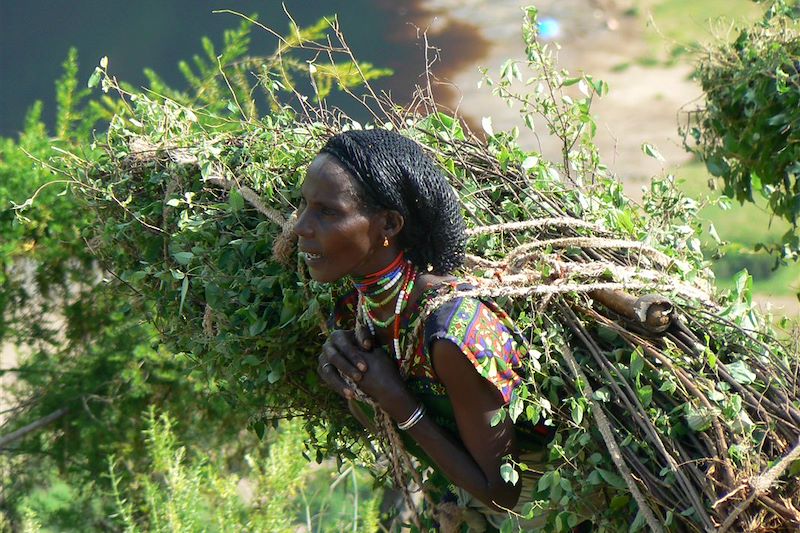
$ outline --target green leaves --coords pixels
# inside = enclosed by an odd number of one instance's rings
[[[708,50],[697,64],[696,76],[705,92],[705,108],[695,115],[685,129],[685,147],[701,157],[711,175],[721,177],[725,185],[725,193],[741,202],[754,202],[753,191],[769,198],[769,208],[778,216],[796,226],[800,213],[800,204],[796,201],[798,184],[797,162],[800,158],[800,131],[796,128],[800,117],[800,73],[797,68],[800,57],[800,30],[794,13],[784,9],[787,4],[781,1],[772,4],[761,21],[742,29],[732,45],[723,40]],[[781,260],[797,260],[800,244],[787,237],[780,246],[770,248]]]
[[[244,208],[244,199],[240,192],[236,189],[231,189],[229,192],[229,197],[228,204],[230,209],[232,213],[237,213]]]
[[[712,425],[714,418],[719,415],[719,412],[713,409],[702,407],[696,407],[687,403],[684,407],[685,418],[689,428],[696,432],[700,432],[708,430]]]
[[[648,143],[643,143],[641,147],[643,153],[648,156],[653,158],[661,162],[665,162],[665,159],[655,147]]]
[[[189,276],[184,276],[181,284],[180,295],[180,302],[178,312],[179,316],[183,313],[183,309],[188,291],[189,287]]]
[[[750,370],[744,361],[736,361],[725,366],[728,371],[736,382],[742,385],[748,385],[755,382],[756,378],[756,374]]]
[[[487,135],[487,136],[492,137],[494,134],[492,123],[492,117],[482,117],[481,123],[483,130]]]
[[[643,357],[642,349],[638,347],[631,352],[630,361],[630,365],[629,370],[631,378],[637,378],[643,370],[645,363]]]
[[[97,86],[103,74],[102,70],[99,68],[95,68],[87,83],[87,87],[91,89]]]
[[[576,425],[580,426],[582,423],[584,418],[584,414],[586,410],[586,401],[583,397],[573,401],[572,406],[570,411],[572,420]]]
[[[637,388],[637,392],[640,403],[641,402],[643,407],[647,408],[651,404],[653,396],[653,387],[650,385],[644,385],[644,386]]]
[[[621,476],[614,472],[601,468],[597,468],[596,470],[602,480],[610,486],[622,490],[626,490],[627,486]]]
[[[500,468],[500,473],[503,480],[514,485],[518,484],[519,478],[519,474],[512,464],[508,463],[503,463]]]
[[[179,265],[188,265],[195,255],[191,252],[185,251],[183,252],[179,252],[173,253],[173,257]]]

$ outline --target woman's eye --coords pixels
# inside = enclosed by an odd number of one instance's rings
[[[335,209],[329,208],[321,208],[321,213],[326,216],[334,216],[338,214],[338,213]]]

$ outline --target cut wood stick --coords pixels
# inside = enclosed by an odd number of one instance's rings
[[[286,218],[279,212],[276,209],[266,206],[257,193],[248,187],[239,185],[236,181],[220,176],[209,176],[205,181],[206,183],[217,186],[229,190],[236,189],[250,205],[263,215],[281,227],[286,223]]]
[[[591,413],[604,440],[611,458],[625,482],[647,523],[651,530],[655,533],[663,533],[663,529],[633,478],[630,469],[623,458],[618,445],[614,437],[610,424],[601,407],[593,398],[594,394],[588,380],[573,356],[569,345],[563,345],[562,352],[564,357],[576,379],[580,379],[584,386],[582,393],[592,406]]]
[[[69,411],[68,406],[55,411],[52,413],[23,427],[7,435],[0,437],[0,449],[22,438],[28,434],[37,430],[62,417]]]

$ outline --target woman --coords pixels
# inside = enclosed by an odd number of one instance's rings
[[[520,350],[506,317],[490,303],[470,298],[452,299],[430,314],[421,328],[414,328],[422,307],[441,287],[454,287],[458,282],[449,274],[463,263],[466,239],[465,226],[456,195],[435,165],[416,143],[386,129],[344,132],[331,138],[308,169],[302,188],[303,203],[294,230],[299,239],[299,249],[314,280],[329,283],[350,276],[358,289],[337,306],[338,324],[343,325],[346,312],[368,326],[373,338],[359,343],[353,331],[335,330],[324,344],[317,371],[325,382],[345,399],[354,398],[345,376],[386,411],[452,483],[465,491],[494,511],[514,508],[520,497],[521,484],[505,482],[500,474],[506,455],[518,460],[518,434],[508,416],[492,426],[492,417],[509,402],[514,389],[519,384]]]

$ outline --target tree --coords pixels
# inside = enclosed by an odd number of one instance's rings
[[[724,184],[724,194],[741,202],[752,202],[759,196],[766,198],[771,212],[791,223],[793,227],[784,235],[781,244],[762,246],[782,260],[798,260],[800,251],[800,238],[797,233],[797,224],[800,213],[800,157],[798,121],[800,117],[800,34],[798,26],[800,7],[795,0],[774,0],[760,22],[743,29],[732,43],[724,43],[708,48],[698,62],[695,74],[705,94],[705,107],[691,114],[687,131],[686,146],[703,160],[711,174],[721,178]]]

